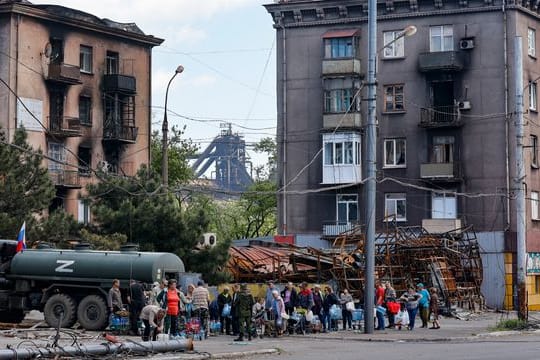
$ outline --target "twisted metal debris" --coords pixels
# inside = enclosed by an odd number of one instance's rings
[[[454,305],[475,310],[484,308],[484,300],[480,290],[482,279],[482,263],[476,234],[471,226],[440,234],[429,233],[419,225],[412,227],[398,227],[378,234],[375,243],[375,263],[376,277],[383,281],[390,281],[398,293],[406,291],[407,287],[422,282],[438,288],[442,299],[448,307]],[[227,268],[237,282],[261,282],[272,280],[279,282],[294,281],[324,282],[334,280],[340,289],[347,288],[358,298],[363,298],[364,277],[363,255],[365,236],[360,226],[339,235],[335,240],[331,249],[302,248],[291,245],[274,244],[263,246],[231,247]]]

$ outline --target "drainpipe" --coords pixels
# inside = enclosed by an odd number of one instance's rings
[[[505,92],[504,101],[505,123],[505,155],[506,185],[506,223],[504,229],[505,232],[510,230],[511,215],[510,208],[511,204],[510,197],[510,166],[509,133],[509,126],[510,122],[509,113],[509,99],[508,76],[508,60],[507,37],[507,23],[506,0],[503,0],[502,6],[503,20],[503,44],[504,66],[504,94]]]
[[[149,53],[149,57],[148,80],[148,97],[149,101],[148,106],[148,131],[147,138],[148,144],[148,169],[151,169],[151,164],[152,160],[151,155],[152,154],[151,147],[152,125],[152,91],[151,87],[152,81],[152,47],[148,48]]]
[[[14,133],[17,128],[17,120],[18,122],[17,113],[17,104],[18,102],[17,97],[19,93],[18,90],[18,78],[19,72],[18,74],[19,64],[19,27],[21,15],[17,15],[16,22],[15,55],[15,82],[14,86],[15,92],[15,96],[14,119]],[[11,141],[9,121],[8,120],[7,133],[8,141]],[[9,109],[8,111],[8,119],[9,119]],[[8,100],[8,107],[10,102]],[[9,83],[9,78],[8,81]]]
[[[282,164],[282,180],[283,184],[282,189],[282,223],[281,234],[286,236],[287,232],[287,193],[286,195],[287,187],[287,115],[287,88],[286,84],[287,76],[287,63],[286,40],[286,31],[282,21],[282,18],[277,25],[282,31],[282,64],[281,68],[282,72],[282,141],[283,145]]]

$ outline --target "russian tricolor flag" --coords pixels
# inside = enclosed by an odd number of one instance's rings
[[[17,242],[16,252],[19,252],[25,249],[26,249],[25,222],[23,222],[23,224],[20,230],[18,235]]]

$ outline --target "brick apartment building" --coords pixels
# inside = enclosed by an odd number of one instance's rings
[[[516,218],[513,194],[515,171],[515,84],[514,43],[516,35],[523,38],[523,82],[525,86],[525,147],[527,215],[528,288],[530,309],[540,309],[540,265],[540,237],[538,136],[540,132],[537,84],[540,78],[538,41],[540,33],[540,9],[535,2],[490,0],[378,1],[377,43],[379,48],[377,66],[377,168],[376,231],[383,231],[390,222],[405,226],[420,225],[435,233],[473,224],[482,247],[484,272],[482,290],[489,305],[499,308],[512,306],[515,293],[512,279],[515,272]],[[265,7],[273,18],[277,39],[278,186],[286,191],[278,197],[278,220],[281,233],[294,235],[298,243],[321,244],[365,219],[364,187],[360,182],[365,176],[365,147],[364,130],[367,114],[365,81],[367,72],[367,1],[319,0],[277,0]],[[417,26],[417,34],[399,40],[384,48],[409,25]]]
[[[0,0],[0,77],[9,85],[0,84],[0,126],[11,140],[16,127],[24,126],[28,133],[28,140],[33,148],[42,150],[50,156],[67,164],[63,165],[49,160],[44,161],[57,191],[57,196],[51,208],[63,207],[81,222],[89,222],[90,210],[80,199],[86,184],[98,181],[92,169],[99,169],[123,175],[134,175],[141,164],[148,164],[150,156],[151,110],[151,79],[152,49],[164,40],[143,33],[134,23],[119,23],[73,9],[54,5],[37,5],[24,0]]]

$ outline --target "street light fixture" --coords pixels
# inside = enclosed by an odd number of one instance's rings
[[[376,190],[376,88],[376,70],[377,54],[403,37],[414,35],[417,31],[416,26],[410,25],[397,34],[394,40],[384,45],[381,49],[377,49],[377,0],[368,0],[368,49],[367,102],[368,112],[366,132],[366,185],[365,189],[366,195],[366,235],[365,250],[364,294],[365,322],[364,331],[369,334],[373,333],[374,329],[374,322],[373,315],[374,311],[375,285],[375,244]]]
[[[176,69],[174,74],[169,81],[166,89],[164,111],[164,116],[162,126],[162,184],[165,189],[168,185],[168,131],[167,108],[168,94],[171,83],[176,76],[184,71],[184,67],[180,64]]]

